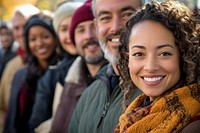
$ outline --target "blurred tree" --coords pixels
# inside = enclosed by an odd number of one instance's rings
[[[10,20],[14,11],[15,7],[22,4],[29,4],[27,3],[32,4],[34,5],[36,1],[37,0],[0,0],[0,15],[1,19],[6,20]]]
[[[42,10],[47,10],[52,11],[54,8],[54,4],[56,4],[52,1],[54,0],[37,0],[35,6]]]
[[[6,8],[1,4],[0,5],[0,20],[3,20],[4,19],[7,14],[8,16],[8,12]]]
[[[15,7],[22,4],[32,4],[39,8],[39,9],[44,10],[48,10],[52,12],[56,9],[58,4],[65,1],[79,1],[83,2],[87,0],[0,0],[0,20],[10,20],[11,18]]]
[[[42,10],[46,10],[53,11],[56,9],[58,4],[65,1],[72,1],[70,0],[37,0],[35,6]]]

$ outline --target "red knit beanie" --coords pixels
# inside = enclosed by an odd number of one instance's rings
[[[91,1],[93,0],[87,0],[82,6],[75,10],[75,11],[72,17],[70,27],[70,38],[73,44],[75,44],[74,36],[74,32],[77,25],[82,22],[90,20],[93,20],[94,18],[93,13],[92,15],[91,5]]]

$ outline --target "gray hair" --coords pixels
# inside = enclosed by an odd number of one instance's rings
[[[94,17],[96,18],[96,13],[95,8],[96,0],[92,0],[92,7],[91,5],[92,12]],[[147,0],[141,0],[141,6],[145,5],[143,4],[150,2]]]
[[[95,6],[96,0],[92,0],[92,7],[91,5],[92,12],[94,17],[96,17]]]

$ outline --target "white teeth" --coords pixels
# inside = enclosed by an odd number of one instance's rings
[[[39,51],[37,52],[42,53],[47,51],[47,48],[41,48],[37,50]]]
[[[119,38],[114,38],[110,40],[113,42],[119,42]]]
[[[144,80],[150,82],[154,82],[162,79],[162,77],[156,77],[150,78],[144,77]]]

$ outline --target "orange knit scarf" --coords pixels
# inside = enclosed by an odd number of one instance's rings
[[[189,122],[190,124],[191,119],[197,116],[200,116],[200,85],[192,84],[194,85],[186,86],[176,89],[168,93],[163,96],[156,99],[151,105],[144,107],[139,107],[144,101],[144,100],[146,96],[143,94],[141,95],[132,102],[127,109],[124,114],[122,114],[120,118],[119,123],[114,132],[115,133],[148,133],[146,132],[155,133],[169,133],[173,132],[175,133],[180,132]]]

